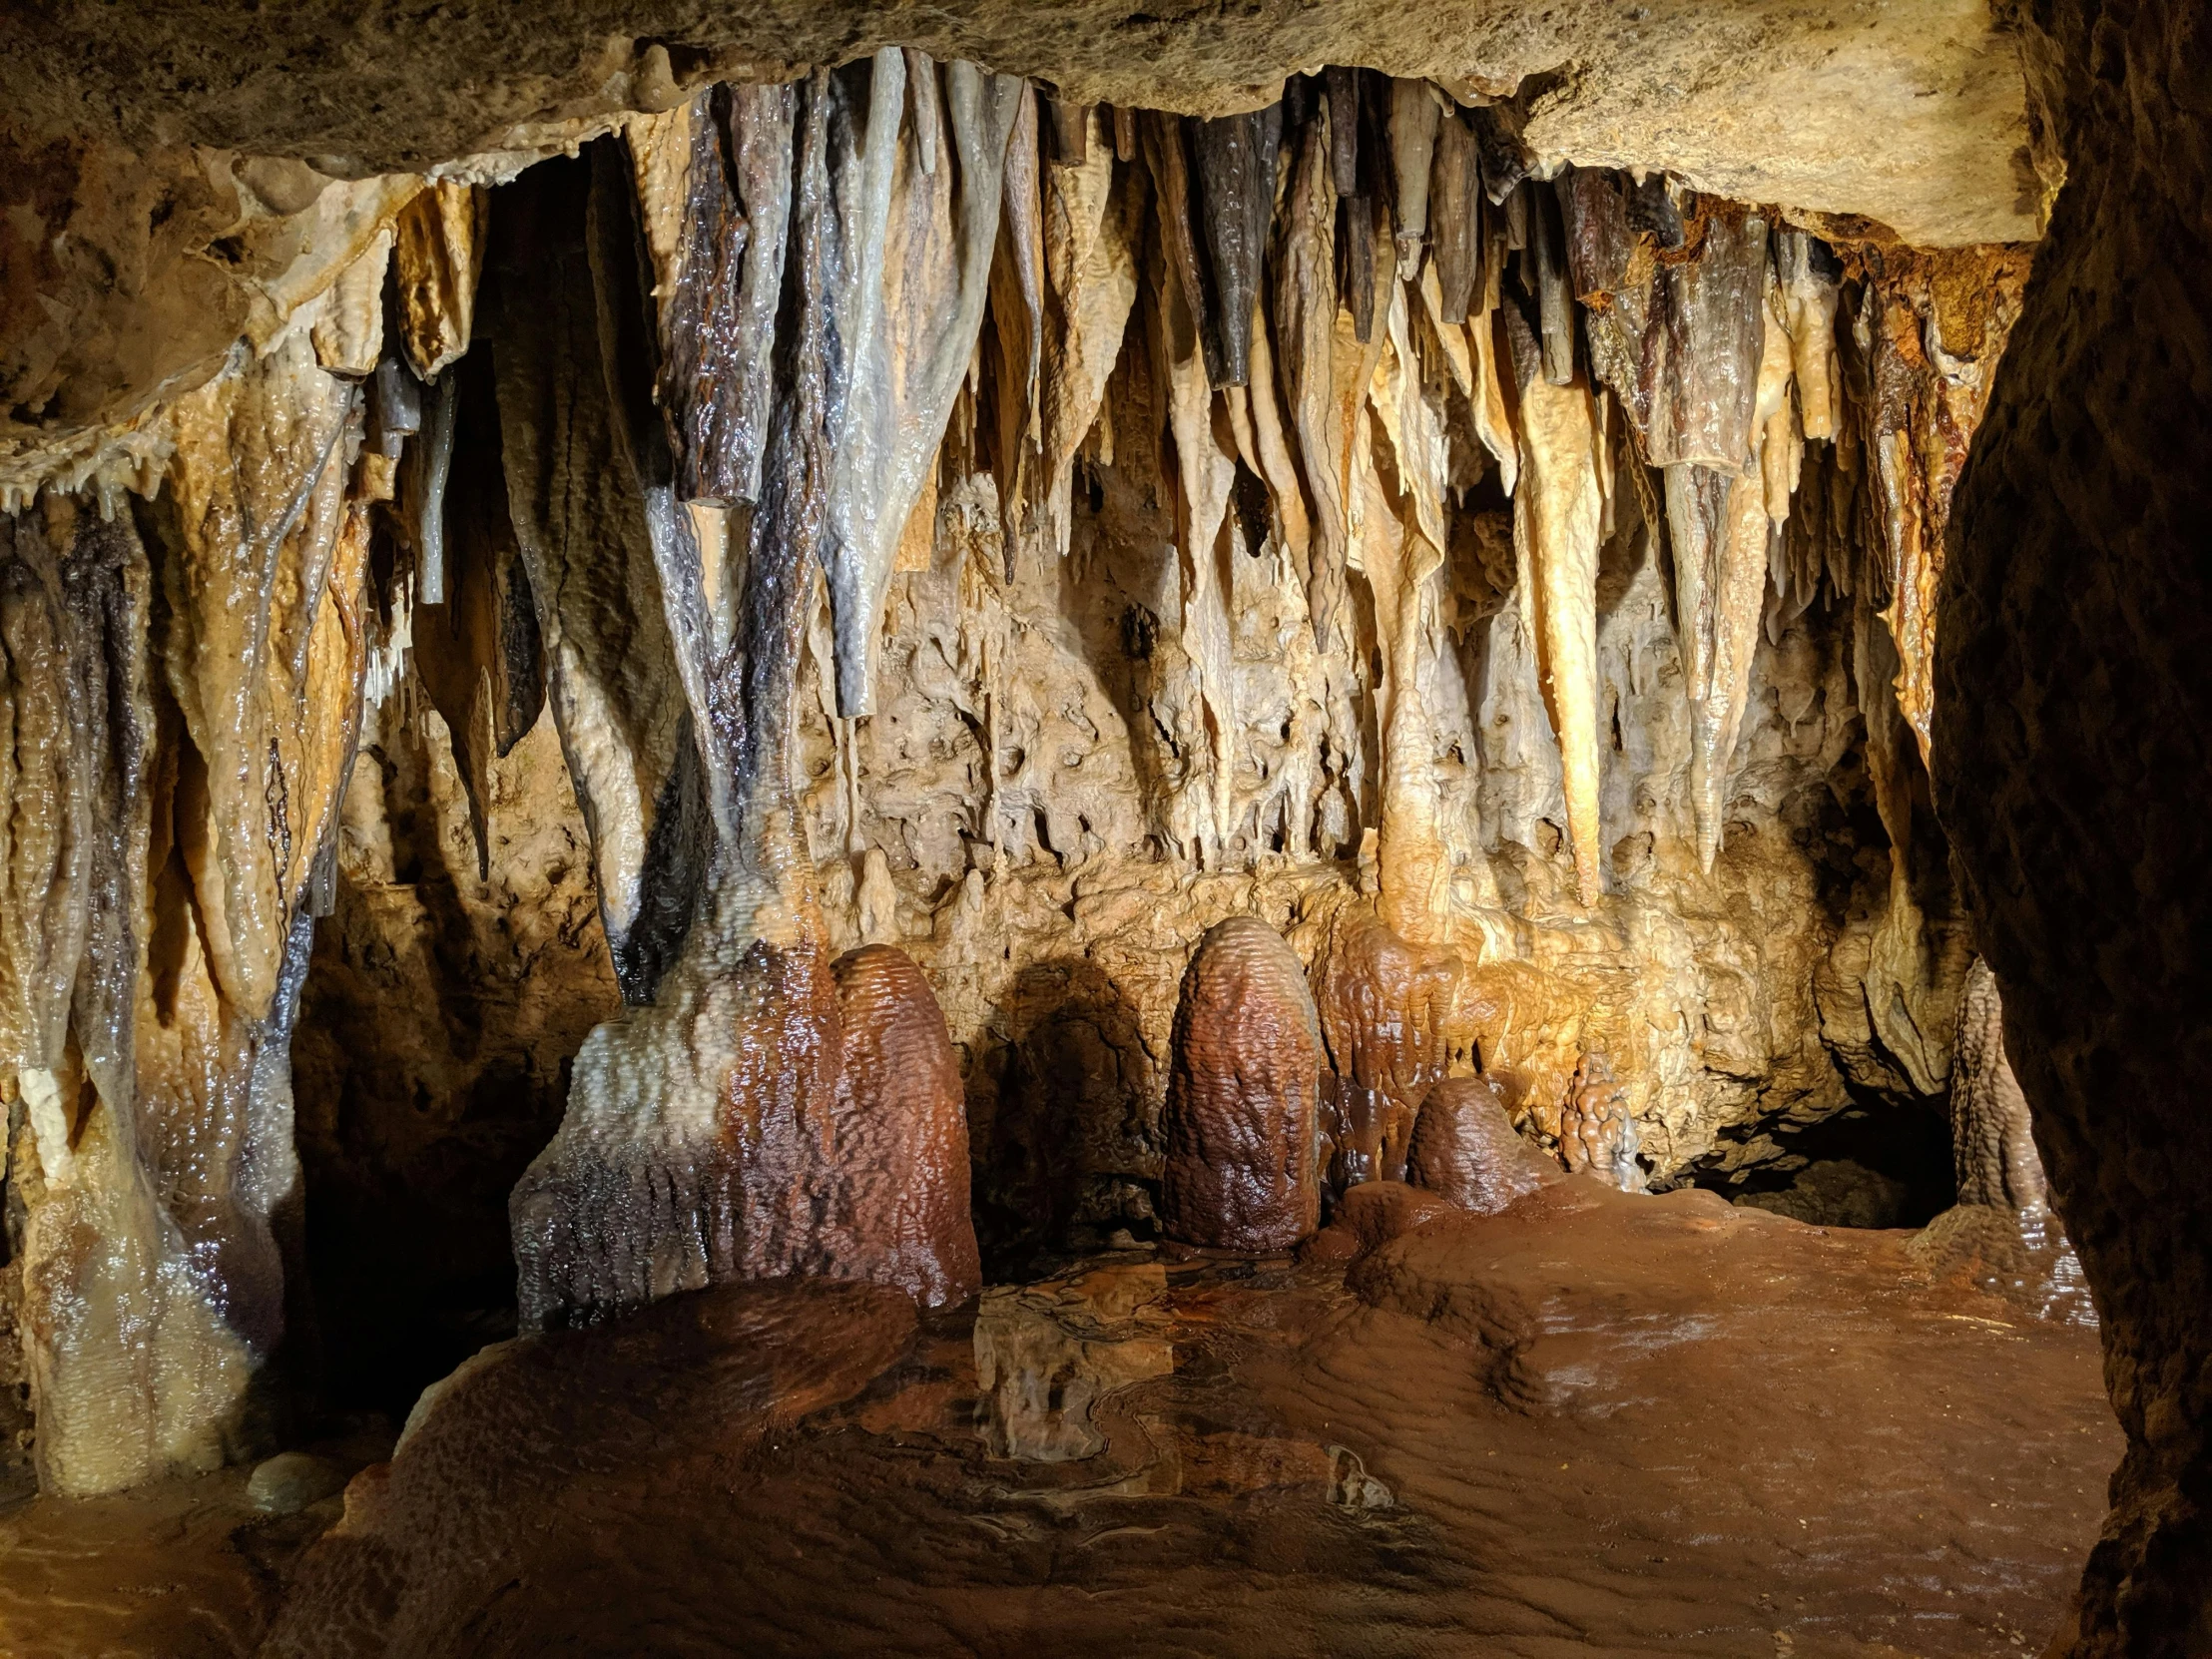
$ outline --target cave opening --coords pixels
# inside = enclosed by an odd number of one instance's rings
[[[34,97],[0,132],[20,176],[0,246],[0,655],[1,1094],[0,1630],[22,1652],[988,1652],[1023,1634],[1069,1652],[1419,1651],[1480,1639],[1504,1652],[2182,1653],[2212,1625],[2161,1491],[2187,1489],[2196,1430],[2147,1406],[2115,1355],[2198,1352],[2123,1276],[2136,1226],[2079,1114],[2113,955],[2046,973],[2038,744],[2095,745],[2045,685],[1996,545],[2022,507],[2062,281],[2090,282],[2060,232],[2084,190],[2059,23],[1853,21],[1816,96],[1755,78],[1804,44],[1636,9],[1634,35],[1559,73],[1590,21],[1526,17],[1529,40],[1388,45],[1309,19],[1294,66],[1225,23],[1125,20],[1185,49],[1135,73],[1040,19],[1033,47],[942,20],[864,49],[801,23],[781,55],[617,40],[588,80],[500,69],[481,131],[401,77],[367,124],[279,24],[265,114],[200,79],[163,86],[176,126],[103,128]],[[2180,1291],[2201,1281],[2158,1210],[2137,1219]]]

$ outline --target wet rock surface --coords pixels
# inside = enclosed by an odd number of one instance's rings
[[[1485,1215],[1501,1211],[1523,1196],[1559,1178],[1559,1166],[1513,1129],[1505,1100],[1497,1086],[1486,1078],[1447,1078],[1433,1085],[1421,1102],[1408,1150],[1408,1182],[1463,1210]]]
[[[1187,1244],[1255,1253],[1290,1251],[1319,1225],[1318,1121],[1323,1057],[1319,1024],[1302,963],[1281,936],[1257,917],[1233,917],[1208,929],[1183,976],[1162,1129],[1165,1151],[1159,1218],[1166,1236]]]
[[[1726,1655],[1989,1654],[2042,1639],[2092,1539],[2116,1435],[2102,1404],[2095,1340],[1969,1290],[1918,1285],[1898,1236],[1820,1232],[1693,1194],[1638,1199],[1569,1180],[1494,1218],[1445,1213],[1368,1251],[1352,1269],[1101,1259],[1051,1282],[991,1291],[978,1311],[914,1328],[893,1294],[861,1286],[743,1286],[669,1300],[627,1326],[534,1339],[488,1356],[427,1399],[392,1463],[355,1478],[344,1520],[292,1571],[266,1652],[936,1652],[1041,1643],[1069,1653],[1425,1652],[1470,1641],[1509,1656],[1585,1651]],[[44,1564],[0,1553],[0,1597],[21,1596],[26,1572],[87,1572],[61,1549]],[[116,1529],[100,1569],[127,1583],[150,1538]],[[198,1652],[249,1651],[261,1626],[237,1615]],[[1056,1401],[1052,1378],[1082,1379]]]

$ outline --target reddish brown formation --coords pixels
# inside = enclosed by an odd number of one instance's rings
[[[840,1222],[827,1269],[831,1275],[897,1286],[926,1308],[958,1303],[975,1295],[982,1285],[978,1249],[969,1209],[969,1157],[964,1095],[957,1063],[938,1004],[916,963],[895,947],[874,943],[841,955],[833,965],[842,1029],[842,1070],[836,1095],[834,1160]]]
[[[1273,929],[1255,917],[1238,916],[1215,925],[1202,939],[1184,975],[1174,1029],[1173,1060],[1163,1125],[1166,1153],[1160,1213],[1163,1229],[1173,1239],[1205,1247],[1255,1252],[1289,1251],[1318,1226],[1317,1129],[1322,1053],[1316,1009],[1297,956]]]
[[[1495,1214],[1519,1198],[1558,1177],[1556,1167],[1511,1127],[1504,1100],[1495,1083],[1484,1077],[1447,1078],[1432,1086],[1422,1103],[1413,1130],[1408,1157],[1408,1181],[1459,1208],[1481,1214]]]
[[[1346,923],[1338,932],[1316,988],[1321,1024],[1336,1077],[1334,1108],[1325,1127],[1332,1146],[1331,1180],[1338,1191],[1375,1179],[1401,1180],[1418,1106],[1432,1084],[1444,1076],[1450,1059],[1446,1025],[1458,975],[1457,957],[1407,942],[1378,920],[1366,917]]]
[[[1637,1160],[1638,1138],[1628,1110],[1626,1092],[1615,1080],[1608,1064],[1599,1056],[1588,1054],[1578,1066],[1574,1086],[1562,1112],[1559,1152],[1568,1171],[1594,1175],[1624,1191],[1641,1191],[1645,1182]]]

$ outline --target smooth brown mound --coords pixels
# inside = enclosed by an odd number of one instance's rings
[[[1259,1253],[1292,1250],[1318,1227],[1317,1126],[1322,1054],[1318,1018],[1299,958],[1271,927],[1253,916],[1224,919],[1205,934],[1185,971],[1175,1021],[1173,1059],[1161,1132],[1167,1146],[1160,1207],[1161,1228],[1173,1239],[1204,1247]]]
[[[943,1016],[922,972],[903,951],[873,943],[847,953],[833,963],[842,1032],[842,1065],[837,1095],[834,1167],[842,1222],[830,1247],[833,1274],[897,1286],[925,1307],[941,1307],[974,1296],[982,1284],[978,1248],[969,1209],[970,1179],[964,1091]]]
[[[1512,1129],[1504,1100],[1495,1083],[1484,1077],[1447,1078],[1432,1086],[1419,1108],[1408,1152],[1408,1181],[1460,1209],[1486,1215],[1502,1210],[1519,1198],[1560,1177],[1560,1168]]]

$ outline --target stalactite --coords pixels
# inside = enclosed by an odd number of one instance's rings
[[[1043,387],[1043,417],[1046,539],[1056,556],[1066,557],[1072,529],[1072,489],[1075,455],[1097,421],[1137,291],[1136,244],[1143,197],[1134,171],[1124,168],[1117,176],[1115,150],[1107,142],[1103,116],[1094,111],[1089,119],[1101,123],[1099,142],[1088,146],[1081,163],[1046,169],[1044,195],[1044,252],[1046,276],[1053,302],[1047,327]]]
[[[507,755],[537,721],[545,700],[545,665],[535,601],[511,521],[500,447],[499,413],[488,352],[471,354],[448,372],[458,386],[448,507],[449,581],[444,605],[426,605],[413,619],[416,671],[449,730],[455,762],[468,798],[481,877],[490,873],[487,828],[492,762]]]
[[[1197,123],[1194,133],[1198,194],[1212,310],[1203,320],[1214,336],[1207,358],[1210,378],[1217,387],[1248,385],[1254,312],[1262,287],[1264,258],[1275,210],[1277,162],[1282,132],[1281,103],[1251,113]]]
[[[1391,82],[1387,132],[1394,184],[1396,264],[1399,279],[1408,281],[1416,275],[1427,236],[1430,179],[1443,99],[1425,80],[1396,79]]]
[[[1230,585],[1221,566],[1228,509],[1236,474],[1236,458],[1222,446],[1213,421],[1215,398],[1205,367],[1198,321],[1185,306],[1183,291],[1167,269],[1155,262],[1149,292],[1149,318],[1158,382],[1167,388],[1169,422],[1177,463],[1179,500],[1177,544],[1184,647],[1193,662],[1203,711],[1206,765],[1184,783],[1184,799],[1204,802],[1207,810],[1197,817],[1198,859],[1208,866],[1222,861],[1235,820],[1235,684],[1228,610]],[[1179,811],[1176,821],[1189,828],[1194,815]]]
[[[1193,217],[1198,210],[1185,128],[1180,118],[1145,111],[1142,132],[1144,155],[1152,178],[1159,236],[1184,308],[1191,317],[1205,358],[1209,384],[1222,384],[1227,368],[1219,361],[1220,337],[1213,323],[1213,303],[1207,285]]]
[[[995,414],[992,454],[1007,579],[1012,579],[1020,554],[1037,536],[1036,497],[1041,444],[1041,373],[1044,337],[1044,227],[1036,96],[1025,89],[1019,100],[1007,152],[1002,196],[1005,224],[997,239],[989,279],[989,311],[994,358]]]
[[[873,710],[872,668],[884,597],[904,525],[934,459],[978,338],[998,232],[1005,157],[1021,101],[1032,96],[1019,78],[989,75],[957,61],[943,67],[943,142],[957,166],[924,173],[913,147],[900,141],[906,61],[888,48],[874,58],[865,127],[849,150],[840,145],[832,175],[844,261],[830,399],[843,412],[834,436],[835,482],[830,501],[830,532],[825,556],[835,618],[839,712],[850,718]]]
[[[1764,337],[1762,319],[1767,268],[1765,219],[1713,205],[1705,216],[1703,240],[1697,258],[1661,270],[1667,292],[1662,332],[1646,356],[1656,369],[1647,437],[1647,457],[1653,465],[1694,464],[1734,473],[1750,450],[1758,365]]]
[[[1532,181],[1524,187],[1534,280],[1533,289],[1538,302],[1540,346],[1544,378],[1555,387],[1571,384],[1576,374],[1576,309],[1569,272],[1564,230],[1555,192],[1543,185]]]
[[[318,362],[330,371],[363,376],[374,372],[384,346],[384,295],[394,243],[392,230],[379,232],[366,251],[345,268],[319,301],[318,313],[309,329]]]
[[[1598,454],[1603,438],[1589,388],[1579,377],[1566,386],[1555,386],[1540,368],[1540,346],[1531,338],[1515,343],[1514,359],[1539,366],[1534,374],[1518,374],[1521,470],[1514,496],[1514,535],[1524,616],[1531,631],[1539,682],[1560,750],[1563,788],[1578,897],[1585,906],[1595,905],[1602,889],[1599,806],[1601,746],[1598,730],[1597,573],[1605,505]],[[1506,326],[1525,334],[1528,325],[1510,305],[1501,312]]]
[[[468,349],[472,333],[476,290],[482,266],[488,220],[488,192],[454,181],[436,181],[412,199],[397,217],[394,274],[403,343],[411,366],[420,378],[431,381]]]
[[[1330,105],[1292,139],[1296,148],[1277,254],[1276,334],[1285,363],[1288,396],[1313,508],[1310,550],[1303,571],[1316,644],[1328,648],[1344,596],[1345,572],[1349,551],[1349,519],[1342,471],[1331,459],[1344,451],[1333,368],[1339,308],[1335,253],[1336,196],[1332,160],[1335,74]]]
[[[1791,340],[1798,402],[1805,439],[1832,440],[1841,421],[1841,388],[1837,370],[1835,335],[1841,267],[1827,247],[1804,231],[1782,226],[1773,233],[1773,249]]]
[[[537,606],[552,706],[590,834],[600,908],[617,974],[629,1001],[648,1002],[691,925],[707,852],[707,813],[699,750],[669,627],[639,480],[624,455],[623,412],[609,394],[586,223],[590,163],[542,165],[500,194],[495,202],[484,322],[492,348],[510,521]]]
[[[1484,234],[1481,182],[1474,134],[1455,109],[1441,116],[1436,136],[1428,206],[1433,263],[1439,284],[1441,321],[1463,323],[1476,299],[1481,280]]]

